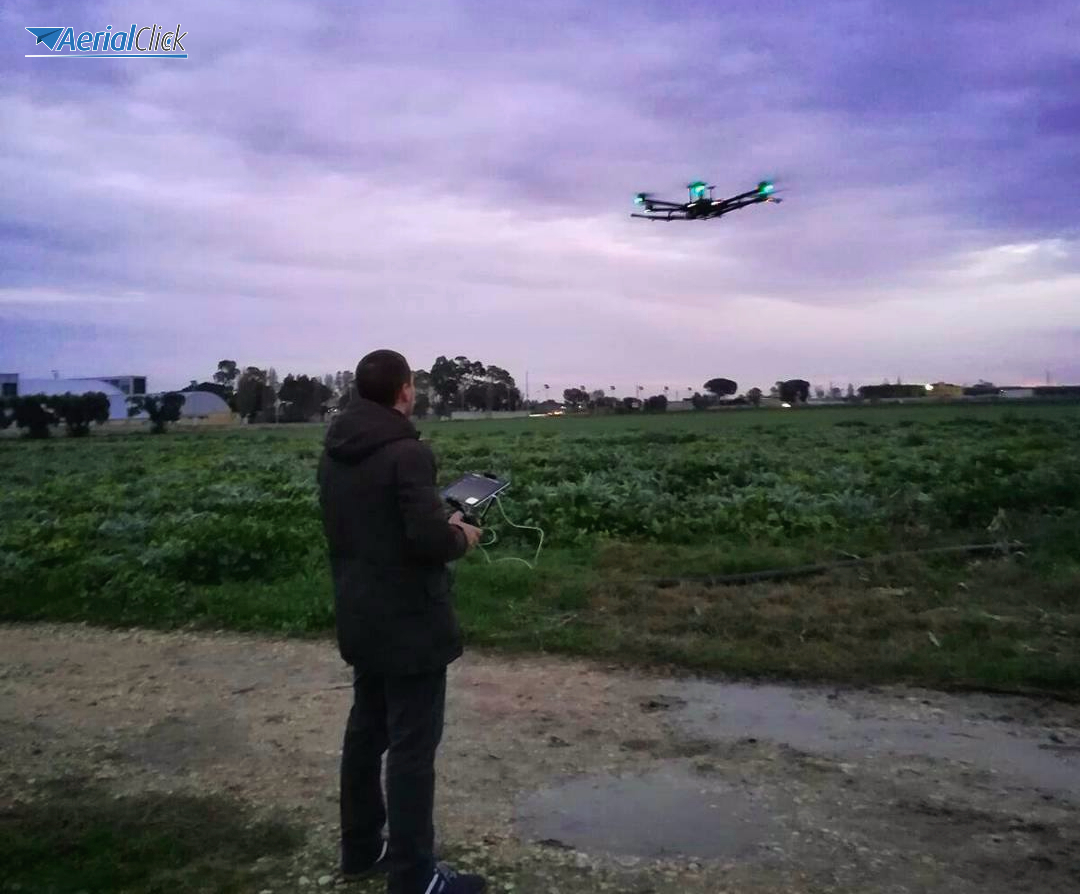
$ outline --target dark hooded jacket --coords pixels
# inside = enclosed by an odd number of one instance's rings
[[[464,532],[449,523],[436,486],[436,463],[432,453],[409,420],[397,411],[361,398],[354,398],[328,429],[318,474],[321,507],[333,578],[338,643],[343,660],[360,670],[383,674],[419,674],[443,668],[462,654],[461,634],[451,600],[451,574],[446,564],[462,556],[468,548]]]

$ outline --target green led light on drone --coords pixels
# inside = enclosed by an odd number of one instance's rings
[[[770,181],[762,181],[758,186],[758,191],[763,195],[767,195],[772,194],[775,190],[775,185]]]

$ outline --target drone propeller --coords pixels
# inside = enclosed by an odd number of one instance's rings
[[[640,192],[635,194],[634,203],[640,205],[644,204],[654,196],[654,193],[648,192]]]

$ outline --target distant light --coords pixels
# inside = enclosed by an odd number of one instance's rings
[[[934,386],[931,384],[927,384],[925,385],[925,389],[928,393],[929,392],[934,390]]]
[[[782,408],[791,408],[791,404],[784,401],[781,405]]]

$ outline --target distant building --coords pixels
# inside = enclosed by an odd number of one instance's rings
[[[1046,386],[1037,386],[1033,389],[1035,397],[1048,398],[1080,398],[1080,385],[1048,385]]]
[[[211,423],[223,424],[235,421],[235,417],[227,402],[218,395],[211,392],[201,391],[186,391],[178,393],[186,399],[180,410],[181,419],[199,420]],[[139,414],[138,418],[146,418],[146,414]],[[167,391],[153,396],[162,397]]]
[[[91,377],[92,379],[105,382],[112,385],[120,390],[124,394],[128,396],[139,395],[145,395],[147,386],[147,378],[143,376],[123,375],[125,376],[99,376]]]
[[[936,382],[926,387],[927,395],[931,397],[940,399],[959,398],[964,397],[964,390],[962,386],[943,382]]]
[[[148,418],[144,411],[129,418],[128,407],[128,396],[163,396],[164,392],[154,395],[146,395],[146,376],[113,376],[97,378],[24,378],[17,374],[0,374],[0,393],[4,397],[25,396],[37,394],[52,396],[67,394],[79,395],[96,392],[105,393],[110,405],[109,421],[129,420],[144,420]],[[213,392],[190,391],[181,393],[185,400],[181,410],[181,419],[206,421],[212,423],[228,423],[234,421],[234,415],[225,400]]]
[[[110,409],[110,420],[127,419],[127,396],[119,387],[104,380],[88,378],[64,379],[59,378],[43,379],[25,378],[15,374],[5,374],[0,380],[3,390],[4,396],[26,396],[38,394],[53,396],[68,394],[80,395],[88,393],[99,392],[105,394],[109,401]]]

